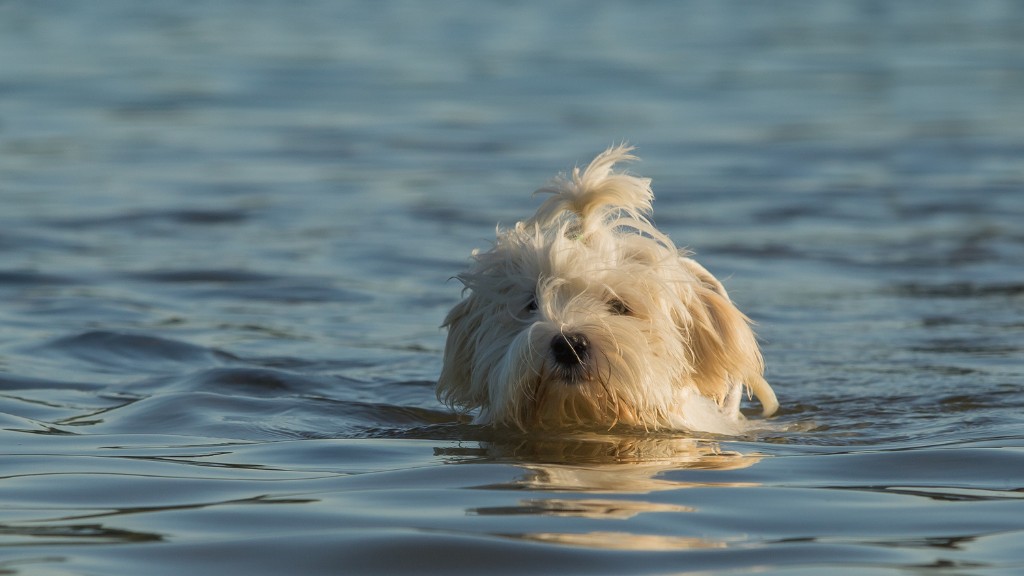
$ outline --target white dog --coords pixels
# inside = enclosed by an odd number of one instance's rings
[[[653,429],[684,429],[738,434],[744,419],[739,409],[744,387],[758,398],[767,417],[779,407],[774,392],[763,377],[763,360],[747,318],[733,305],[721,283],[649,222],[653,196],[649,180],[612,170],[617,162],[635,160],[630,146],[613,147],[596,157],[582,173],[578,167],[537,192],[551,194],[532,218],[506,230],[498,227],[496,244],[488,252],[474,251],[472,268],[457,276],[469,294],[449,312],[444,324],[449,330],[437,392],[442,401],[459,410],[480,410],[474,422],[511,425],[520,428],[610,427],[621,424]]]

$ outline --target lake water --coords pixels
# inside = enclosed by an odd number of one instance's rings
[[[329,2],[45,2],[0,2],[0,572],[31,575],[326,574],[1024,574],[1024,4],[1016,2]],[[638,145],[637,173],[654,178],[656,223],[679,244],[691,247],[755,322],[782,409],[769,430],[743,437],[631,432],[525,436],[471,426],[439,404],[433,394],[445,336],[438,326],[461,292],[455,280],[473,247],[487,247],[496,223],[530,216],[538,202],[529,193],[548,179],[622,139]]]

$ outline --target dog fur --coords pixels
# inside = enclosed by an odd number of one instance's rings
[[[614,170],[617,163],[635,160],[630,146],[620,145],[601,153],[583,170],[576,168],[536,192],[549,195],[530,219],[498,231],[492,249],[473,252],[471,267],[456,277],[464,284],[464,299],[452,308],[444,322],[448,335],[437,391],[440,400],[460,411],[478,410],[475,423],[513,426],[521,429],[638,426],[647,429],[676,429],[738,434],[745,419],[738,409],[744,389],[758,398],[767,417],[779,407],[774,392],[763,376],[764,362],[748,318],[735,307],[721,283],[650,222],[653,198],[650,180]]]

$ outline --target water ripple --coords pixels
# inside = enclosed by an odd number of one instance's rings
[[[542,3],[302,2],[77,2],[0,2],[0,572],[28,574],[534,573],[617,574],[1019,573],[1024,564],[1024,459],[1023,269],[1024,13],[1019,3],[998,1],[910,3],[820,1],[812,4],[714,2]],[[453,275],[503,227],[530,215],[539,202],[529,191],[624,137],[639,146],[638,174],[653,177],[656,224],[718,275],[756,326],[782,410],[764,427],[740,438],[628,429],[530,433],[478,426],[439,403],[433,391],[446,335],[438,326],[460,294]]]

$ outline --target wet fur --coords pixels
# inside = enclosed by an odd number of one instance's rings
[[[586,169],[560,176],[537,192],[551,194],[531,218],[508,229],[499,228],[494,246],[488,251],[474,251],[472,267],[457,276],[465,286],[465,297],[445,318],[448,336],[437,392],[440,399],[460,411],[479,410],[476,422],[513,425],[522,429],[624,424],[648,428],[732,430],[729,425],[743,421],[738,409],[744,386],[760,400],[766,417],[778,408],[774,393],[763,377],[763,360],[748,319],[734,306],[720,282],[648,221],[653,199],[649,180],[613,170],[616,163],[635,159],[627,146],[617,146],[599,155]],[[552,347],[555,337],[583,337],[589,345],[579,362],[555,362]]]

